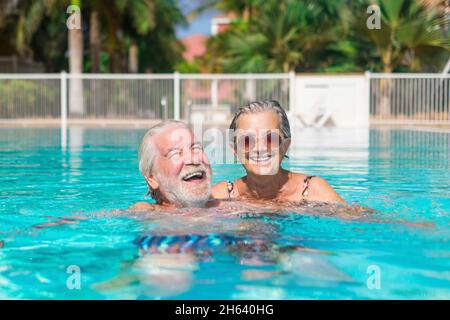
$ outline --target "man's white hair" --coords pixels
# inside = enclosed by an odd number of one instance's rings
[[[189,125],[181,121],[173,120],[167,120],[159,123],[149,129],[142,138],[140,143],[138,155],[139,165],[139,169],[142,175],[146,177],[152,175],[152,172],[154,160],[159,151],[157,150],[153,141],[153,137],[168,128],[173,127],[184,128],[190,130]]]

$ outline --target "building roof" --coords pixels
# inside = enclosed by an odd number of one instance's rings
[[[183,54],[183,58],[191,63],[196,57],[200,57],[204,55],[206,51],[206,42],[208,38],[208,36],[200,34],[194,34],[181,39],[181,41],[185,48],[185,50]]]

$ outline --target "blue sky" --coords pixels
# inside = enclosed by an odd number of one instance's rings
[[[218,10],[209,10],[198,16],[194,20],[187,22],[190,24],[185,28],[178,26],[177,29],[177,37],[182,38],[189,35],[195,34],[199,34],[210,35],[210,31],[211,27],[210,25],[210,21],[212,17],[218,14]],[[198,4],[202,2],[202,0],[179,0],[181,11],[186,15],[192,10],[198,6]]]

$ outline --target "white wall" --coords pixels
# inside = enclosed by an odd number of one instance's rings
[[[330,117],[336,127],[365,127],[369,126],[369,92],[368,79],[363,75],[347,75],[329,76],[297,75],[295,81],[295,91],[294,108],[290,109],[291,120],[301,124],[300,118],[309,126],[314,124],[314,119],[319,115],[327,112],[331,112]]]

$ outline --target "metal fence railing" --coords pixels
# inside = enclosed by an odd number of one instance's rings
[[[178,74],[68,74],[63,72],[59,74],[0,74],[0,119],[60,119],[64,122],[72,120],[112,120],[181,119],[189,121],[201,118],[205,121],[228,121],[236,107],[253,100],[270,98],[278,100],[288,110],[292,101],[289,96],[293,74]]]
[[[36,118],[47,119],[61,118],[60,92],[61,88],[61,80],[59,74],[30,74],[28,75],[18,75],[3,77],[0,74],[0,119]]]
[[[450,123],[450,75],[436,74],[370,74],[370,117],[371,123],[386,123],[399,124],[406,123],[415,124]]]
[[[271,99],[278,100],[282,106],[289,110],[290,108],[290,74],[195,74],[181,75],[180,94],[181,107],[180,114],[182,118],[193,121],[198,120],[213,122],[220,122],[230,118],[240,105],[241,106],[247,102],[262,99]]]
[[[238,107],[249,101],[261,99],[276,99],[289,111],[297,111],[305,106],[305,99],[297,90],[295,73],[265,74],[69,74],[64,72],[55,74],[0,74],[0,120],[43,119],[61,120],[62,124],[74,120],[88,121],[107,120],[133,121],[138,120],[182,119],[188,121],[227,122]],[[450,124],[450,76],[439,74],[378,74],[368,73],[361,76],[368,85],[362,94],[367,101],[367,107],[361,104],[361,108],[369,108],[370,124]],[[331,95],[331,105],[339,87],[339,76],[334,75],[335,86]],[[338,91],[340,95],[355,95],[354,91]],[[314,81],[306,76],[300,76],[303,82]]]
[[[71,75],[67,74],[67,83],[67,115],[67,119],[161,119],[174,118],[174,81],[172,75],[95,75],[90,74],[76,75]]]

